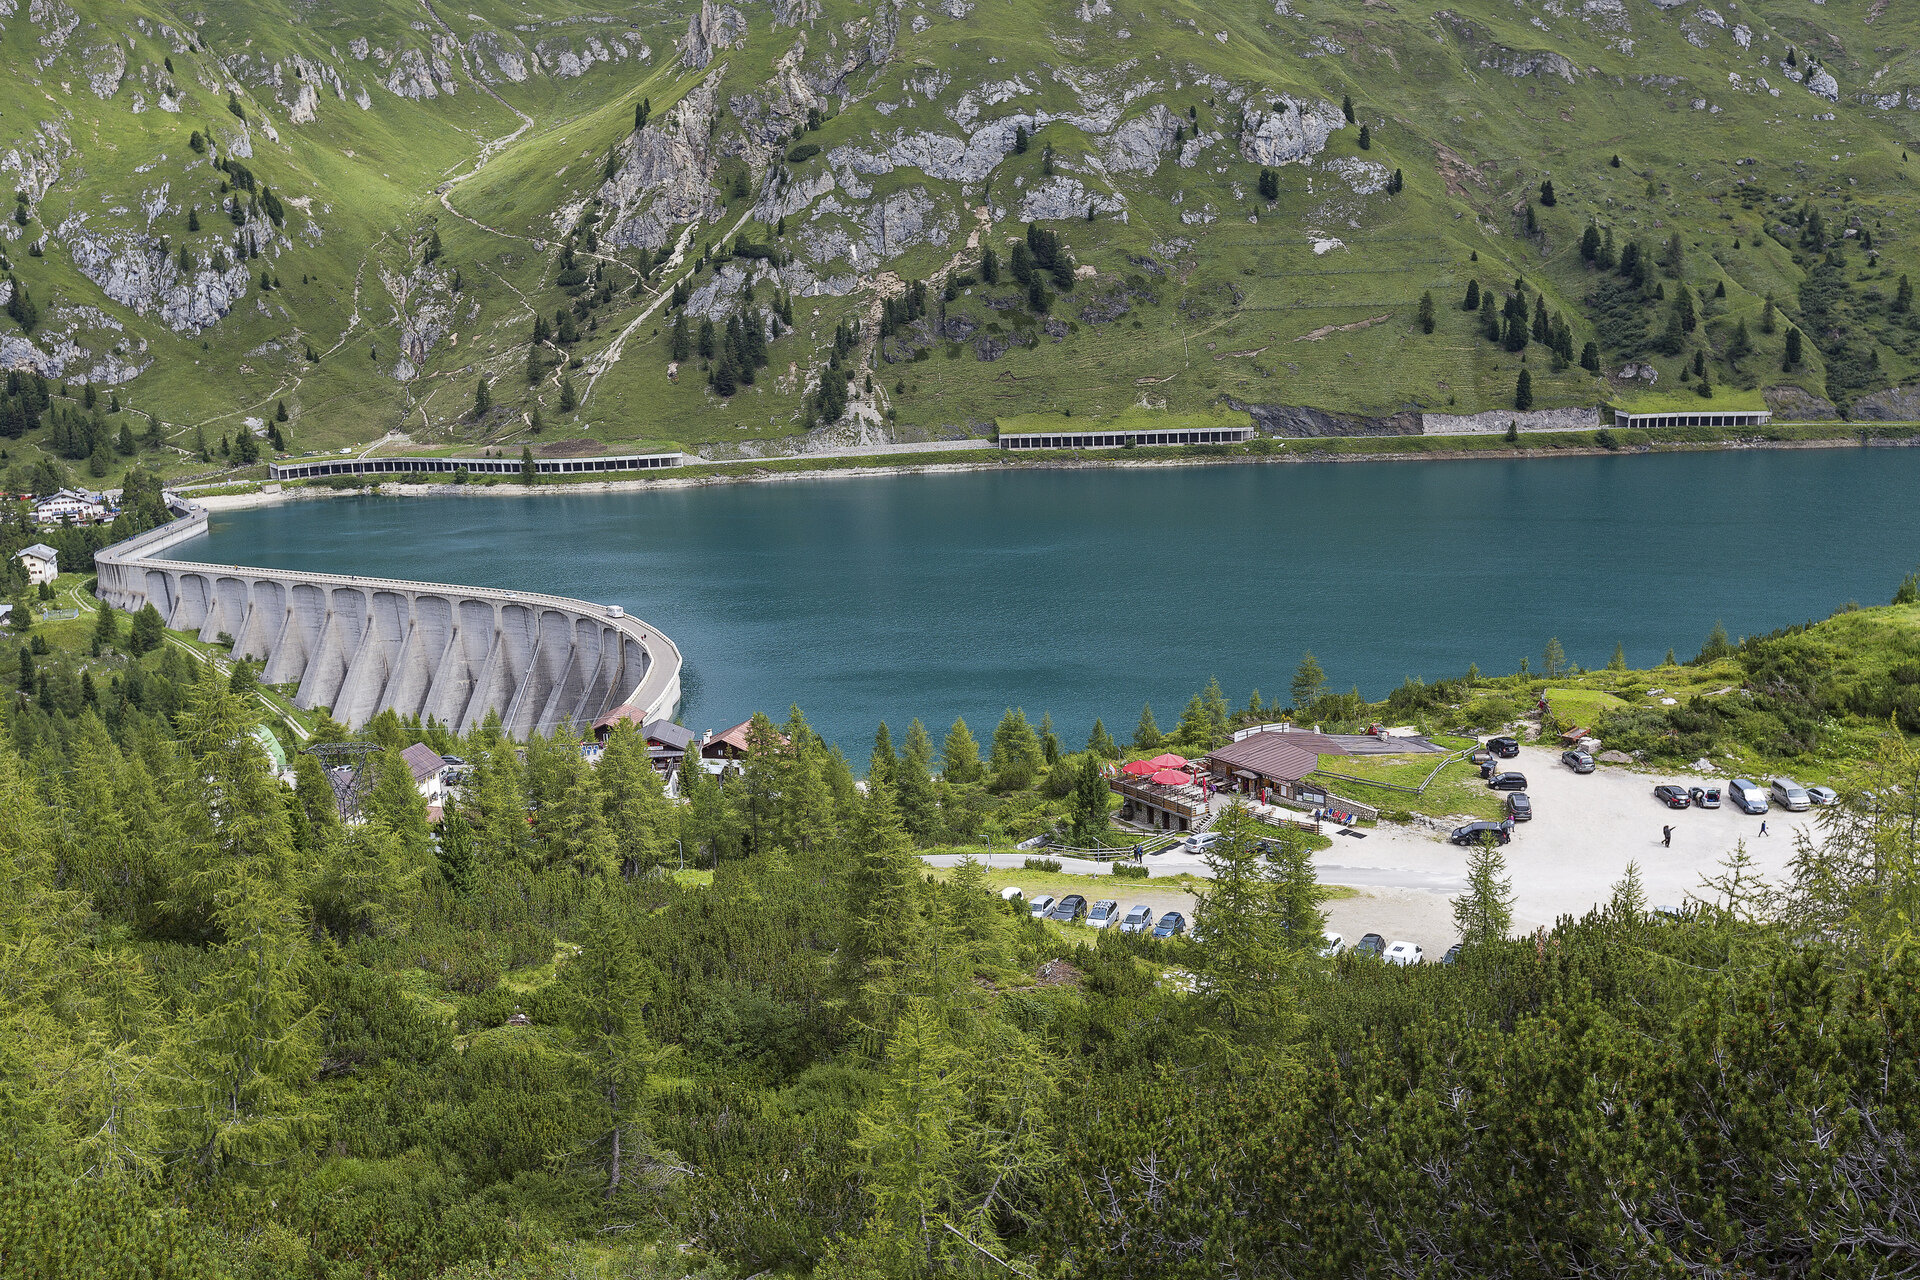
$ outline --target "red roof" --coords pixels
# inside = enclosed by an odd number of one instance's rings
[[[637,728],[644,728],[647,718],[645,710],[630,704],[623,704],[612,709],[593,721],[591,728],[596,733],[604,728],[610,728],[615,724],[622,721],[632,722]]]

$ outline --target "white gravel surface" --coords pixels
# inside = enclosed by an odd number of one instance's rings
[[[1536,817],[1516,826],[1513,840],[1504,851],[1515,895],[1514,931],[1521,934],[1605,902],[1630,861],[1638,861],[1649,905],[1679,904],[1690,896],[1707,896],[1702,883],[1741,839],[1763,875],[1784,877],[1797,829],[1812,830],[1818,809],[1795,814],[1775,807],[1765,818],[1769,835],[1760,837],[1761,817],[1742,814],[1724,802],[1720,810],[1668,810],[1651,795],[1658,783],[1715,783],[1725,792],[1726,777],[1681,772],[1654,773],[1603,765],[1590,775],[1575,775],[1552,749],[1524,747],[1519,758],[1500,765],[1526,774]],[[1467,851],[1420,827],[1383,824],[1358,836],[1335,835],[1332,847],[1315,854],[1316,870],[1323,883],[1356,887],[1360,895],[1327,903],[1329,926],[1351,944],[1368,931],[1418,943],[1436,961],[1455,940],[1450,899],[1464,891]],[[1147,858],[1154,875],[1207,874],[1200,856],[1171,852]],[[1104,873],[1104,864],[1062,858],[1066,872]],[[1000,867],[1019,867],[1025,854],[996,857]],[[1661,847],[1664,825],[1674,826],[1672,847]],[[1113,897],[1130,902],[1117,881]],[[956,860],[951,856],[928,859],[944,865]]]

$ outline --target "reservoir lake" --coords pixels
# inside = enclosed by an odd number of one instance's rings
[[[1047,469],[812,479],[618,493],[335,498],[214,514],[209,534],[172,551],[180,559],[538,591],[621,605],[669,634],[685,655],[683,722],[697,730],[726,728],[760,709],[780,719],[794,703],[862,769],[876,724],[923,720],[936,741],[963,715],[984,747],[1005,707],[1051,715],[1065,745],[1077,749],[1097,715],[1124,742],[1149,700],[1164,731],[1212,675],[1237,706],[1255,689],[1282,702],[1302,652],[1316,653],[1334,685],[1378,697],[1404,678],[1511,672],[1557,635],[1572,662],[1599,667],[1621,642],[1633,667],[1693,656],[1717,620],[1737,637],[1825,616],[1848,600],[1883,604],[1920,560],[1920,449],[1829,449],[1394,463]]]

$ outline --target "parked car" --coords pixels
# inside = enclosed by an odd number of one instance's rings
[[[1452,965],[1456,963],[1462,950],[1462,944],[1456,943],[1446,951],[1440,963],[1444,965]]]
[[[1489,788],[1501,791],[1525,791],[1529,784],[1524,774],[1512,771],[1507,771],[1494,774],[1486,781]]]
[[[1814,805],[1825,806],[1836,804],[1839,797],[1833,789],[1825,786],[1814,786],[1806,789],[1808,797]]]
[[[1323,935],[1323,945],[1319,953],[1322,958],[1335,958],[1345,950],[1345,943],[1342,934],[1329,932]]]
[[[1654,797],[1669,808],[1683,810],[1690,807],[1691,801],[1686,788],[1675,784],[1661,784],[1654,788]]]
[[[1510,820],[1516,822],[1532,820],[1533,810],[1529,796],[1523,792],[1508,793],[1506,801],[1506,812]]]
[[[1059,900],[1048,914],[1047,918],[1056,922],[1073,923],[1083,918],[1087,911],[1087,902],[1083,895],[1069,894]]]
[[[1101,900],[1092,904],[1087,916],[1087,926],[1096,929],[1105,929],[1118,921],[1120,908],[1115,900]]]
[[[1693,786],[1688,793],[1691,803],[1696,807],[1706,809],[1718,809],[1721,805],[1721,800],[1719,788],[1714,786]]]
[[[1199,832],[1187,835],[1182,842],[1182,848],[1184,852],[1193,853],[1203,852],[1213,846],[1221,838],[1219,832]]]
[[[1156,938],[1168,938],[1184,933],[1186,926],[1185,918],[1180,912],[1168,911],[1162,917],[1151,933]]]
[[[1576,774],[1589,774],[1595,772],[1596,764],[1592,755],[1579,749],[1571,749],[1562,753],[1562,762]]]
[[[1520,750],[1520,744],[1517,739],[1509,736],[1498,736],[1489,740],[1485,746],[1496,758],[1507,759],[1518,757]]]
[[[1744,778],[1735,778],[1729,782],[1726,793],[1729,801],[1742,812],[1751,815],[1765,815],[1769,809],[1768,797],[1764,789],[1752,781]]]
[[[1424,950],[1419,944],[1397,939],[1386,948],[1383,957],[1388,963],[1404,966],[1418,965],[1424,962]]]
[[[1150,931],[1153,927],[1154,921],[1152,909],[1145,905],[1136,905],[1129,910],[1118,926],[1119,932],[1123,934],[1136,934]]]
[[[1504,846],[1511,841],[1511,822],[1476,821],[1454,829],[1449,838],[1452,843],[1462,846],[1478,845],[1484,837],[1491,836],[1496,846]]]
[[[1000,891],[1001,900],[1011,903],[1020,903],[1023,897],[1022,890],[1016,886],[1008,886]]]
[[[1031,916],[1036,919],[1045,919],[1051,911],[1055,903],[1055,897],[1043,894],[1037,896],[1031,900],[1030,909]]]
[[[1789,778],[1777,777],[1771,781],[1770,794],[1771,799],[1789,811],[1798,812],[1807,810],[1812,802],[1805,788]]]
[[[1386,941],[1383,936],[1377,933],[1366,933],[1353,949],[1354,953],[1358,956],[1370,958],[1378,958],[1386,947]]]

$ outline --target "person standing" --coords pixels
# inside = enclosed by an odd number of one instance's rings
[[[1663,847],[1671,847],[1671,838],[1673,828],[1669,825],[1663,825]]]

